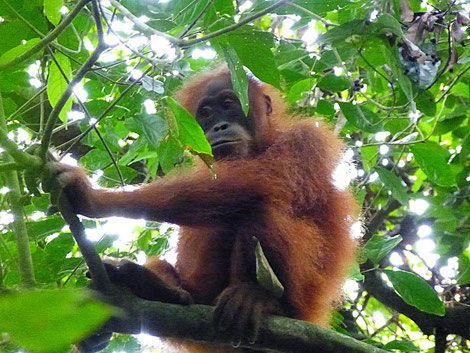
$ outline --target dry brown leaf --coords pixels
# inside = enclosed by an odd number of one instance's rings
[[[410,8],[407,0],[401,0],[400,3],[401,18],[403,22],[407,23],[411,23],[413,21],[414,17],[414,13]]]
[[[461,25],[465,26],[469,24],[470,22],[470,18],[461,12],[458,12],[456,18],[458,23]]]
[[[462,30],[462,29],[458,23],[456,22],[455,21],[452,25],[451,30],[451,35],[454,40],[458,42],[460,42],[464,40],[466,36],[466,32]]]
[[[430,13],[426,13],[423,15],[414,22],[409,28],[405,36],[405,37],[413,43],[417,45],[420,43],[423,38],[425,34],[425,30],[429,29],[428,28],[428,21],[431,15]]]

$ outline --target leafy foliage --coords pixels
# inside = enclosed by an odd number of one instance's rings
[[[306,0],[283,1],[173,0],[166,2],[130,1],[102,1],[94,7],[93,2],[52,0],[0,0],[0,289],[21,290],[18,294],[0,296],[0,306],[11,313],[0,317],[0,331],[9,333],[0,343],[0,349],[15,351],[14,344],[38,352],[61,348],[82,338],[110,314],[101,307],[88,314],[90,301],[76,290],[86,285],[85,263],[61,217],[48,214],[49,198],[40,188],[42,152],[37,143],[54,148],[58,156],[76,160],[88,170],[99,185],[108,187],[147,182],[180,167],[191,167],[195,153],[210,164],[211,149],[195,120],[171,97],[183,78],[226,61],[232,73],[232,80],[245,111],[248,107],[246,68],[261,80],[281,90],[293,112],[325,118],[345,140],[349,160],[355,167],[340,175],[352,177],[352,186],[362,207],[364,248],[351,281],[347,285],[347,299],[334,327],[343,332],[389,350],[408,352],[431,350],[435,339],[424,335],[426,328],[407,308],[434,315],[426,318],[450,314],[445,308],[462,309],[460,326],[470,328],[469,311],[464,311],[470,302],[470,166],[469,88],[468,4],[462,1],[420,0],[365,1],[337,0],[328,1]],[[113,219],[83,222],[100,255],[138,259],[163,254],[172,243],[173,228],[166,225]],[[453,327],[440,327],[450,334],[446,346],[450,352],[468,352],[468,337]],[[60,101],[70,82],[96,50],[100,59],[91,63],[70,99]],[[140,343],[134,338],[118,334],[108,350],[140,351]],[[65,291],[22,292],[22,287],[34,276],[38,288],[73,288]],[[42,317],[41,310],[47,310],[51,331],[36,327],[33,319]],[[371,275],[378,273],[390,296],[380,296]],[[28,319],[36,336],[17,330]],[[394,306],[391,294],[400,296],[404,306]],[[97,11],[104,29],[102,33],[92,14]],[[71,317],[77,323],[76,331],[66,326]],[[54,118],[50,111],[59,104],[60,114]],[[85,301],[82,308],[77,303],[79,297]],[[54,347],[49,337],[57,337]]]

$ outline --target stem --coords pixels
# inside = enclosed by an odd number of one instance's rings
[[[182,48],[189,47],[222,35],[235,30],[265,15],[282,6],[290,3],[290,0],[280,0],[272,5],[252,15],[247,17],[235,24],[211,33],[203,35],[203,37],[190,40],[179,40],[175,43]]]
[[[24,61],[39,51],[58,37],[62,32],[74,19],[79,13],[82,9],[90,0],[80,0],[80,1],[73,10],[69,13],[54,30],[48,33],[39,43],[20,55],[13,59],[0,65],[0,71],[15,65]],[[11,5],[5,0],[1,0],[7,7],[11,8]]]
[[[6,120],[4,116],[3,108],[2,106],[0,129],[0,146],[4,148],[9,155],[10,160],[6,160],[7,163],[15,161],[21,165],[28,168],[36,168],[41,167],[42,164],[40,159],[23,151],[19,150],[17,145],[13,141],[8,138],[8,133],[6,125]]]
[[[105,148],[116,170],[120,180],[122,186],[124,186],[124,180],[122,174],[118,165],[113,155],[106,142],[99,131],[95,124],[94,130]],[[70,81],[57,60],[52,50],[48,46],[47,49],[52,58],[54,62],[57,66],[67,84],[70,84]],[[84,104],[75,93],[75,97],[81,108],[84,112],[87,118],[91,120],[91,116],[88,110]]]
[[[211,39],[235,30],[261,17],[286,4],[290,3],[290,0],[281,0],[254,14],[247,17],[235,24],[211,33],[209,33],[200,38],[197,38],[190,40],[179,39],[156,30],[143,23],[116,0],[110,0],[110,3],[121,12],[121,14],[134,23],[137,29],[138,29],[143,33],[150,36],[155,35],[163,37],[171,43],[181,48],[185,48]]]
[[[53,130],[56,124],[60,112],[71,95],[76,84],[80,82],[96,62],[103,51],[105,51],[107,47],[103,40],[103,36],[101,24],[101,20],[97,11],[93,11],[98,33],[98,44],[95,50],[83,65],[70,83],[50,114],[45,127],[44,134],[41,144],[41,151],[40,155],[43,160],[45,160],[50,143]]]
[[[18,253],[18,259],[19,271],[22,285],[26,287],[30,287],[34,286],[35,282],[33,266],[29,245],[29,239],[25,223],[25,216],[21,201],[21,196],[19,179],[17,171],[12,170],[5,173],[6,186],[10,189],[9,194],[9,202],[11,211],[14,217],[13,225]],[[7,128],[5,114],[3,108],[3,103],[1,93],[0,96],[0,136],[7,135]],[[14,160],[7,150],[4,154],[4,160],[8,163],[12,163]],[[10,143],[14,144],[11,140]]]
[[[111,284],[104,266],[92,243],[87,239],[85,228],[72,208],[66,197],[63,194],[59,202],[59,207],[62,215],[66,222],[69,224],[70,230],[89,268],[92,279],[97,290],[107,293],[111,290]]]
[[[18,170],[25,169],[25,167],[17,164],[18,163],[13,162],[9,162],[7,163],[0,163],[0,172],[5,172],[14,171]]]
[[[117,1],[115,0],[110,0],[111,5],[117,9],[118,9],[120,13],[134,23],[134,24],[141,32],[150,36],[155,35],[160,36],[167,40],[171,43],[180,46],[179,40],[175,38],[160,31],[156,30],[142,22],[126,8]]]
[[[96,118],[96,122],[89,127],[82,134],[78,136],[73,139],[73,143],[60,155],[64,156],[69,152],[71,148],[81,141],[89,132],[93,130],[96,126],[117,104],[121,99],[125,97],[128,92],[143,79],[143,77],[153,69],[153,67],[149,67],[139,78],[132,82],[132,84],[127,87],[106,109],[102,112],[98,118]]]

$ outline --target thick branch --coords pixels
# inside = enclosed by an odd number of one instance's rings
[[[8,163],[0,163],[0,172],[6,172],[10,171],[21,170],[25,169],[25,167],[14,162],[10,162]]]
[[[104,293],[109,293],[111,285],[102,261],[95,250],[93,245],[87,238],[84,226],[82,224],[66,198],[63,194],[59,202],[59,206],[62,216],[69,225],[72,234],[87,264],[96,289]]]
[[[19,179],[17,171],[13,170],[5,173],[6,186],[10,189],[9,196],[10,209],[14,217],[13,225],[16,243],[18,250],[18,260],[20,277],[23,285],[29,287],[33,286],[35,283],[34,273],[31,254],[29,246],[29,240],[25,223],[25,216],[21,201],[21,195]],[[3,102],[0,94],[0,136],[6,136],[7,130],[6,120],[3,108]],[[4,153],[4,159],[7,163],[11,163],[14,159],[10,155],[7,148],[7,152]],[[0,137],[0,144],[2,142]]]
[[[8,133],[6,124],[3,124],[4,126],[0,128],[0,147],[4,148],[8,153],[12,159],[9,163],[14,161],[23,166],[27,168],[39,168],[42,164],[41,160],[37,157],[36,157],[18,149],[18,147],[15,142],[14,142],[8,138]]]
[[[445,329],[448,334],[455,334],[470,340],[470,307],[460,306],[446,308],[446,315],[441,317],[423,312],[412,306],[404,302],[393,289],[386,285],[379,275],[379,271],[364,271],[365,278],[364,285],[369,294],[370,294],[385,305],[403,314],[413,320],[425,334],[434,335],[438,329]]]
[[[111,320],[105,328],[116,332],[134,334],[144,332],[156,336],[186,340],[210,342],[230,346],[231,342],[230,337],[222,337],[214,328],[212,322],[212,308],[207,306],[199,305],[184,306],[143,300],[131,295],[124,295],[120,293],[111,302],[124,310],[125,314],[119,318]],[[261,328],[259,338],[255,344],[251,345],[246,344],[241,346],[267,350],[272,350],[288,352],[305,353],[317,352],[328,353],[344,352],[349,353],[385,353],[385,351],[334,331],[305,322],[284,317],[272,316],[266,318]]]

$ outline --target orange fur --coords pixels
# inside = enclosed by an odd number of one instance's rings
[[[234,191],[234,195],[223,195],[206,192],[204,197],[211,198],[237,197],[236,192],[240,184],[239,192],[255,192],[246,187],[245,180],[253,181],[250,186],[263,195],[265,202],[265,209],[242,230],[259,238],[269,261],[285,288],[285,301],[292,309],[292,317],[327,326],[333,305],[340,299],[341,285],[346,276],[348,268],[353,261],[356,245],[350,234],[350,228],[355,209],[355,203],[349,191],[341,191],[333,186],[331,176],[341,157],[342,144],[324,123],[316,119],[299,120],[286,115],[285,106],[277,91],[265,84],[261,86],[252,82],[250,86],[250,111],[262,111],[256,99],[262,94],[270,95],[273,106],[273,112],[268,121],[257,122],[267,139],[264,152],[253,159],[222,161],[214,166],[219,180]],[[199,303],[213,304],[214,299],[228,283],[229,264],[220,261],[228,258],[230,245],[223,231],[216,227],[210,227],[210,221],[208,227],[182,227],[177,268],[183,287],[191,292]],[[197,106],[198,95],[211,80],[227,73],[226,68],[215,72],[204,74],[184,86],[177,94],[177,98],[184,107],[194,114]]]
[[[182,226],[176,270],[154,259],[147,266],[174,285],[180,286],[191,293],[196,303],[213,305],[217,297],[228,286],[244,278],[237,278],[237,270],[230,261],[236,239],[257,237],[271,266],[286,289],[281,302],[289,316],[327,326],[333,305],[339,300],[341,285],[354,258],[356,244],[349,234],[355,211],[355,203],[349,191],[337,189],[332,182],[332,174],[341,159],[343,144],[323,122],[317,119],[296,117],[286,114],[285,105],[275,89],[252,78],[249,89],[251,115],[255,124],[256,155],[242,159],[220,160],[213,166],[218,178],[214,179],[206,167],[199,168],[193,173],[172,178],[168,177],[130,192],[93,191],[94,212],[89,212],[90,216],[120,215],[175,223]],[[193,114],[208,84],[214,79],[228,77],[229,73],[225,67],[214,72],[202,74],[182,87],[176,96],[180,103]],[[264,95],[268,95],[272,103],[272,114],[268,114]],[[217,347],[216,352],[230,352]],[[206,345],[203,351],[212,351]]]

